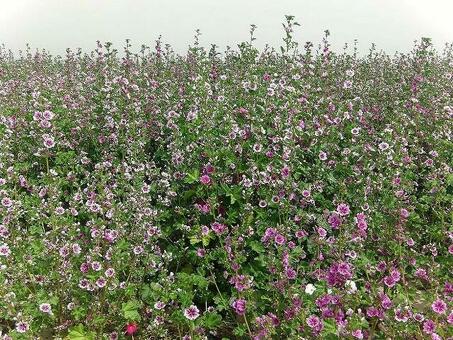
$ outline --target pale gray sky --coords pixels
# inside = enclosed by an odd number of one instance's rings
[[[63,54],[67,47],[75,48],[80,47],[85,51],[94,50],[96,40],[113,42],[115,47],[121,50],[126,38],[131,38],[133,47],[137,49],[143,44],[151,46],[161,33],[164,43],[169,43],[179,53],[185,52],[188,45],[192,44],[195,29],[199,28],[202,33],[200,43],[208,48],[212,42],[224,49],[226,45],[235,47],[237,43],[248,39],[249,24],[257,24],[256,45],[262,48],[266,43],[275,47],[280,46],[283,35],[282,23],[286,14],[294,15],[302,26],[297,29],[296,39],[303,45],[306,41],[321,42],[324,29],[330,29],[333,49],[339,51],[346,42],[351,43],[357,38],[360,52],[366,53],[373,42],[380,48],[389,53],[397,51],[406,52],[412,48],[414,40],[424,36],[431,37],[437,47],[442,48],[445,42],[453,42],[453,26],[451,18],[453,11],[453,0],[264,0],[0,0],[0,42],[14,51],[24,48],[27,42],[34,48],[45,48],[53,53]]]

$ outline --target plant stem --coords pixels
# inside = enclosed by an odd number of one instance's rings
[[[251,330],[249,326],[249,325],[245,312],[244,315],[244,319],[246,326],[247,327],[250,338],[251,339],[253,338]]]

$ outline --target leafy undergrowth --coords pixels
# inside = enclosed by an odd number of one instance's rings
[[[154,49],[144,48],[135,55],[127,44],[123,58],[107,42],[88,55],[68,50],[64,57],[54,57],[42,51],[14,57],[3,49],[0,53],[0,324],[3,339],[59,338],[74,339],[191,339],[301,338],[340,339],[447,339],[453,318],[451,273],[453,200],[452,85],[453,62],[451,45],[441,53],[433,49],[428,38],[420,41],[410,53],[390,56],[372,49],[364,58],[352,53],[337,54],[330,51],[327,32],[318,49],[309,43],[300,49],[292,37],[294,18],[287,17],[282,51],[255,49],[252,25],[250,41],[238,45],[238,50],[227,49],[224,54],[198,47],[198,34],[185,56],[179,56],[158,40]]]

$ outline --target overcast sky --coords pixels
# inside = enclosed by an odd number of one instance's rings
[[[85,51],[94,50],[96,40],[113,42],[115,48],[122,49],[125,39],[129,38],[137,51],[142,44],[152,45],[159,35],[179,53],[185,52],[188,45],[193,43],[193,36],[198,27],[201,31],[201,44],[208,47],[214,42],[223,49],[228,45],[234,48],[238,42],[248,40],[250,23],[257,25],[256,46],[262,48],[266,43],[277,48],[282,43],[283,31],[281,24],[286,14],[294,15],[300,24],[295,36],[301,44],[311,40],[316,45],[321,41],[324,30],[329,29],[333,48],[338,51],[347,43],[351,44],[357,38],[360,53],[367,53],[373,41],[378,48],[392,54],[396,51],[406,52],[412,48],[414,40],[424,36],[431,37],[438,48],[443,48],[445,42],[453,42],[453,0],[170,0],[0,0],[0,42],[13,51],[24,49],[27,42],[34,48],[44,48],[56,54],[63,54],[67,47],[75,48],[80,47]]]

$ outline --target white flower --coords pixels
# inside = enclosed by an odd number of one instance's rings
[[[184,310],[184,315],[187,319],[191,320],[195,320],[200,315],[199,310],[195,305],[192,305],[190,306]]]
[[[20,321],[16,323],[16,331],[19,333],[24,333],[28,331],[29,330],[29,326],[28,323]],[[4,338],[5,339],[7,339],[6,334]],[[1,336],[1,331],[0,334]]]
[[[311,295],[315,292],[316,289],[314,285],[312,284],[307,284],[305,289],[305,293]]]
[[[154,306],[155,309],[160,310],[164,309],[166,305],[164,302],[160,301],[159,301],[155,303]]]
[[[44,146],[49,149],[54,147],[55,146],[55,142],[52,136],[46,135],[44,137],[43,135],[44,141]]]
[[[357,287],[355,282],[351,280],[347,280],[345,283],[345,287],[349,288],[348,289],[348,293],[352,294],[356,292],[357,291]]]
[[[348,89],[352,88],[352,86],[353,82],[349,80],[347,80],[343,83],[343,87],[344,89]]]
[[[7,244],[4,244],[0,245],[0,256],[3,256],[8,257],[11,253],[11,251]]]
[[[51,305],[47,303],[42,303],[41,305],[40,303],[39,310],[44,313],[52,314]]]

